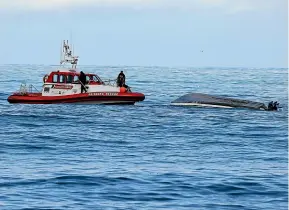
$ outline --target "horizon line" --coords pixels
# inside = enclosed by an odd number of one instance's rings
[[[154,67],[173,68],[232,68],[234,69],[239,68],[243,68],[262,69],[267,69],[271,68],[278,69],[289,69],[289,64],[285,67],[268,66],[268,67],[248,66],[222,66],[218,65],[214,66],[212,65],[206,66],[202,66],[182,65],[134,65],[116,64],[112,65],[96,64],[79,64],[76,66],[89,66],[108,67]],[[31,64],[25,63],[0,63],[0,66],[11,65],[26,65],[45,66],[57,66],[61,67],[61,65],[59,64],[45,64],[29,63]],[[67,66],[62,66],[65,68],[70,68]]]

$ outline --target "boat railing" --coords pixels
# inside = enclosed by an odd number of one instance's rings
[[[37,91],[39,94],[40,92],[36,87],[31,84],[29,86],[29,92],[32,93],[33,93],[33,89]]]
[[[27,87],[25,83],[22,83],[20,86],[18,93],[22,95],[24,95],[28,93]]]
[[[107,79],[109,80],[103,80],[104,84],[107,85],[111,86],[118,87],[117,83],[117,79],[112,79],[114,80],[110,79]],[[132,92],[131,89],[131,87],[129,86],[127,86],[127,92]]]
[[[102,81],[106,84],[104,85],[115,86],[116,86],[117,80],[118,79],[115,79],[111,80],[113,79],[107,79],[109,80],[104,80]]]
[[[20,86],[18,93],[22,95],[25,95],[29,93],[33,93],[33,90],[35,90],[40,93],[40,91],[34,86],[32,84],[27,87],[26,83],[22,83]]]

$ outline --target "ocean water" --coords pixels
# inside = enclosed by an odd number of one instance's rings
[[[124,70],[128,83],[135,91],[145,93],[146,100],[133,106],[77,105],[70,104],[56,105],[33,105],[9,104],[6,99],[10,94],[18,89],[21,82],[34,85],[37,89],[41,88],[43,75],[56,67],[37,65],[0,65],[0,210],[18,209],[149,209],[213,209],[269,209],[288,210],[288,80],[287,69],[212,68],[156,67],[119,67],[79,66],[83,71],[96,73],[103,79],[115,78],[120,70]],[[247,99],[267,103],[272,100],[277,100],[283,108],[278,112],[270,112],[242,109],[176,107],[170,106],[170,102],[183,95],[191,92],[206,93]]]

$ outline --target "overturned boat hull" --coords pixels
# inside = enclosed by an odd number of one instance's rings
[[[186,106],[195,106],[208,107],[229,108],[247,108],[259,110],[268,110],[267,106],[263,103],[255,102],[247,100],[243,100],[232,98],[223,97],[219,96],[215,96],[206,94],[196,93],[190,93],[192,94],[187,94],[179,98],[172,102],[171,101],[171,105]]]

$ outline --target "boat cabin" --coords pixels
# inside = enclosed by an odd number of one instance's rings
[[[80,84],[79,79],[79,77],[80,73],[74,70],[57,70],[59,71],[54,71],[49,74],[44,76],[43,81],[44,83],[48,83],[67,84]],[[95,74],[87,73],[86,76],[86,80],[88,85],[100,85],[105,83]]]

